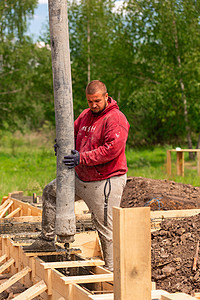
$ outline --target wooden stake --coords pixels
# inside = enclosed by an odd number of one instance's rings
[[[182,151],[177,151],[177,175],[180,176],[184,176],[184,152]]]
[[[8,268],[14,263],[14,259],[12,258],[11,257],[8,261],[3,264],[0,268],[0,274],[4,272],[2,271],[4,271]]]
[[[114,300],[151,300],[151,240],[150,217],[150,208],[113,208],[113,229],[114,251]]]
[[[13,202],[14,201],[10,201],[9,203],[3,210],[0,214],[0,218],[2,218],[6,213],[11,206],[12,206]]]
[[[5,254],[1,256],[0,259],[0,263],[4,261],[7,257],[7,254]]]
[[[6,199],[3,203],[3,204],[0,205],[0,212],[4,211],[3,210],[7,205],[8,204],[10,203],[10,199]]]
[[[167,150],[167,173],[170,177],[171,175],[171,151],[169,150]]]
[[[200,177],[200,152],[197,152],[197,168],[198,174]]]
[[[28,267],[26,267],[21,271],[16,274],[15,274],[10,278],[6,281],[0,285],[0,293],[1,293],[7,289],[9,287],[15,283],[26,275],[31,271],[30,267],[26,266]]]
[[[34,194],[33,192],[33,203],[36,203],[36,197],[37,197],[35,192]]]
[[[4,218],[6,219],[11,218],[12,217],[18,213],[21,209],[22,208],[18,207],[9,214]]]

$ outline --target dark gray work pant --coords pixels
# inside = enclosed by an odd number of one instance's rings
[[[92,215],[95,227],[97,229],[100,239],[104,257],[105,265],[109,270],[113,271],[113,244],[112,233],[113,229],[112,208],[114,206],[119,208],[121,200],[123,190],[126,184],[126,178],[127,178],[126,174],[121,176],[115,176],[110,178],[110,184],[107,180],[88,182],[84,182],[80,180],[76,175],[75,178],[75,188],[76,200],[83,199],[87,205]],[[41,235],[43,239],[50,240],[54,240],[55,236],[55,229],[56,207],[56,179],[47,184],[43,191],[43,198],[42,196],[43,203],[42,226],[42,231]],[[110,192],[108,199],[107,218],[107,226],[105,226],[104,210],[105,194],[105,185],[107,181],[106,189],[106,193]]]

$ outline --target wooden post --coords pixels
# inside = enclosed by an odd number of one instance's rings
[[[182,151],[177,151],[177,175],[180,176],[184,176],[184,152]]]
[[[113,208],[113,230],[114,252],[114,300],[151,300],[151,237],[150,214],[150,208],[145,208]]]
[[[167,150],[167,173],[170,177],[171,175],[171,151],[169,150]]]
[[[197,155],[197,170],[199,177],[200,175],[200,153],[198,150]]]

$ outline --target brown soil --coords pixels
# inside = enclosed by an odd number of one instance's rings
[[[196,269],[193,270],[194,258],[197,251],[200,231],[200,215],[199,215],[179,220],[175,219],[170,219],[162,222],[160,230],[152,233],[152,281],[156,281],[156,288],[165,290],[172,293],[179,292],[185,292],[183,293],[194,295],[194,292],[200,292],[200,262],[197,261]]]
[[[147,178],[137,177],[129,177],[122,197],[121,207],[135,207],[150,206],[152,210],[168,210],[181,209],[196,208],[200,208],[200,187],[195,187],[191,185],[187,184],[177,183],[172,181],[164,180],[156,180]]]
[[[156,281],[156,289],[162,289],[172,293],[181,292],[192,295],[196,292],[200,292],[200,257],[195,270],[193,270],[194,258],[197,251],[200,232],[200,215],[179,219],[167,219],[161,222],[161,229],[152,233],[152,281]],[[122,198],[121,207],[127,207],[150,206],[152,210],[166,210],[177,209],[200,208],[200,187],[195,187],[188,185],[165,180],[156,180],[139,177],[134,177],[128,179]]]

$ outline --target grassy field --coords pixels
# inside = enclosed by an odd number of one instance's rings
[[[0,185],[0,200],[4,196],[13,191],[23,191],[25,195],[32,195],[34,191],[37,195],[41,195],[45,185],[56,177],[56,158],[54,155],[53,147],[55,135],[55,132],[46,131],[42,133],[27,133],[24,135],[17,133],[13,135],[9,133],[1,133],[0,136],[1,140],[0,149],[0,172],[1,176]],[[196,162],[190,162],[186,152],[185,156],[186,163],[185,170],[185,177],[176,176],[176,171],[175,166],[176,156],[174,152],[172,155],[172,176],[168,179],[166,171],[166,153],[167,149],[172,149],[171,145],[164,147],[156,147],[152,149],[139,150],[127,149],[127,158],[129,170],[128,173],[129,176],[138,176],[156,179],[167,179],[179,182],[200,186],[200,179],[197,175]]]
[[[128,173],[129,176],[139,176],[148,178],[159,179],[166,179],[181,183],[190,184],[194,186],[200,186],[200,178],[197,174],[197,160],[193,161],[189,160],[189,155],[187,152],[184,154],[185,164],[184,173],[184,177],[176,175],[176,153],[174,152],[171,153],[172,165],[172,170],[171,172],[172,174],[169,178],[166,171],[166,167],[167,149],[173,149],[173,146],[168,145],[164,147],[154,147],[153,149],[137,150],[131,150],[127,151],[127,158],[129,170]],[[181,148],[187,148],[186,146]]]
[[[1,176],[0,185],[0,199],[5,195],[13,191],[23,191],[25,195],[32,195],[34,191],[37,195],[41,195],[45,185],[56,177],[56,158],[53,150],[54,138],[55,134],[51,132],[47,134],[43,133],[33,133],[22,135],[18,133],[14,135],[8,134],[4,134],[1,136],[0,157],[0,172]]]

